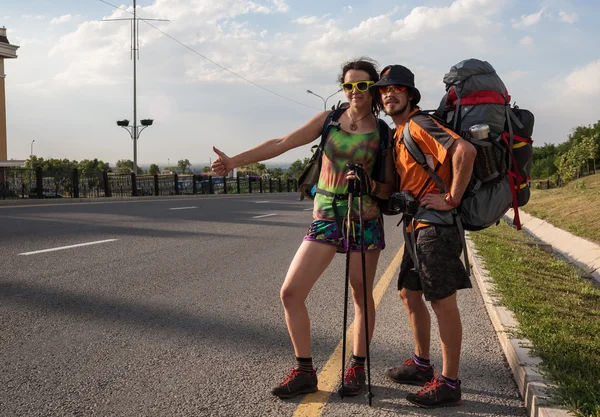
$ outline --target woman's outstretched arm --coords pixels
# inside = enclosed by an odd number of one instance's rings
[[[219,156],[211,165],[212,170],[218,175],[225,175],[236,167],[270,159],[280,155],[291,149],[308,144],[318,138],[321,134],[322,128],[325,121],[330,112],[326,111],[318,114],[303,126],[297,130],[284,137],[275,139],[268,140],[253,148],[231,157],[228,156],[217,148],[213,146],[213,150]]]

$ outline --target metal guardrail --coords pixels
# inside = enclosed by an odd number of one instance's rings
[[[208,194],[232,194],[294,192],[299,191],[296,179],[267,178],[251,176],[223,177],[216,177],[205,175],[146,175],[102,173],[82,173],[75,169],[70,172],[56,172],[44,171],[40,169],[12,168],[0,168],[0,199],[19,198],[75,198],[147,196]]]

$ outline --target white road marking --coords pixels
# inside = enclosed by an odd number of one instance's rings
[[[270,203],[270,201],[256,201],[255,203],[257,204]]]
[[[303,211],[311,211],[314,209],[312,207],[310,208],[303,209]]]
[[[195,209],[199,207],[196,206],[192,206],[188,207],[183,207],[169,208],[169,210],[180,210]]]
[[[60,247],[42,250],[22,253],[18,254],[19,255],[26,255],[24,256],[30,255],[49,252],[57,251],[61,250],[74,248],[105,243],[117,241],[120,239],[109,239],[107,240],[106,240],[91,242]]]
[[[253,218],[257,219],[259,218],[263,218],[268,217],[275,216],[278,214],[268,214],[264,215],[254,216]]]

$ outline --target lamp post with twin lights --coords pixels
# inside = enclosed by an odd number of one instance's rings
[[[129,126],[129,120],[125,119],[116,122],[118,126],[123,128],[128,131],[133,141],[133,151],[134,155],[133,166],[133,171],[137,176],[137,141],[142,131],[153,124],[153,119],[142,119],[139,126],[134,123],[134,126]]]

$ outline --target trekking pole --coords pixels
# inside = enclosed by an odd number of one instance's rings
[[[350,241],[351,219],[351,214],[353,194],[354,190],[355,180],[350,180],[348,186],[348,207],[346,231],[344,241],[346,248],[346,263],[344,301],[343,332],[341,374],[341,382],[338,389],[341,398],[343,399],[344,395],[344,378],[346,354],[346,342],[348,306],[349,281],[350,265]]]
[[[362,218],[363,199],[362,197],[366,189],[365,179],[366,181],[365,173],[361,166],[357,165],[360,167],[359,182],[358,205],[361,247],[362,277],[363,275],[363,292],[364,314],[365,333],[366,351],[367,376],[368,380],[368,391],[367,395],[369,406],[372,406],[372,402],[373,394],[371,389],[370,366],[369,330],[368,319],[367,285],[366,270],[364,237],[363,216]]]

